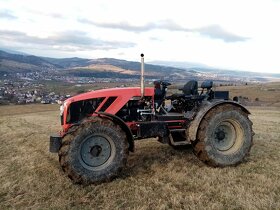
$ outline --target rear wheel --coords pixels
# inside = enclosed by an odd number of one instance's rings
[[[62,168],[66,173],[74,182],[86,185],[89,184],[109,181],[120,173],[119,172],[125,167],[128,154],[128,143],[126,140],[126,136],[119,126],[107,119],[103,119],[95,117],[85,120],[76,131],[66,135],[63,139],[62,146],[59,152],[59,157]]]
[[[227,166],[236,165],[243,161],[245,157],[249,154],[252,144],[253,137],[252,123],[249,119],[247,114],[239,107],[227,104],[216,107],[209,111],[206,115],[202,120],[199,126],[197,137],[196,141],[192,142],[194,148],[194,152],[200,160],[212,166]]]

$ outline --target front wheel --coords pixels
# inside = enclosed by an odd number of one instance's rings
[[[59,152],[59,157],[62,168],[74,182],[86,185],[94,183],[98,183],[108,181],[117,176],[119,173],[125,166],[128,155],[128,143],[126,140],[126,136],[119,126],[107,119],[103,119],[96,117],[83,122],[77,130],[68,134],[63,138],[62,145]]]
[[[210,110],[202,120],[199,126],[196,141],[192,142],[194,151],[198,158],[209,165],[214,166],[218,166],[222,167],[227,166],[236,165],[243,161],[245,157],[249,154],[252,144],[253,139],[252,122],[248,119],[248,114],[244,112],[241,108],[236,106],[227,104],[228,105],[221,105]]]

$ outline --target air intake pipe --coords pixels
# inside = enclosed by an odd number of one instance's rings
[[[141,97],[143,98],[145,94],[144,93],[145,88],[144,85],[144,55],[142,52],[141,57],[141,76],[140,80],[141,84],[140,83],[141,91]]]

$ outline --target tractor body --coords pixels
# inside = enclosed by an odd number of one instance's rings
[[[204,162],[212,166],[224,166],[237,165],[246,157],[250,150],[252,143],[252,124],[248,117],[249,111],[238,103],[229,99],[227,91],[212,91],[213,81],[204,81],[199,89],[197,81],[191,80],[180,90],[183,92],[167,96],[167,87],[171,84],[163,81],[154,81],[154,87],[113,88],[93,91],[75,96],[66,100],[61,107],[60,111],[61,123],[63,130],[57,135],[50,136],[50,152],[58,152],[61,167],[75,183],[88,184],[108,181],[117,176],[126,163],[128,153],[134,151],[134,140],[157,137],[159,142],[168,144],[176,149],[189,145],[193,146],[195,154]]]

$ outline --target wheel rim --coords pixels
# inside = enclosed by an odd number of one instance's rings
[[[214,139],[213,143],[215,148],[219,151],[223,153],[229,154],[234,153],[239,150],[244,141],[244,131],[239,122],[235,120],[231,119],[227,119],[220,122],[215,128],[212,134],[213,139]]]
[[[81,164],[86,168],[93,171],[97,171],[105,168],[111,163],[113,158],[114,158],[115,152],[115,146],[111,138],[106,135],[102,134],[94,134],[84,139],[80,147],[80,157],[79,159]]]

